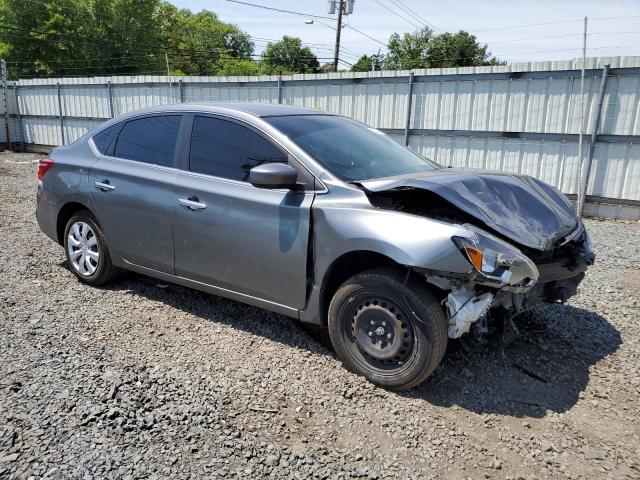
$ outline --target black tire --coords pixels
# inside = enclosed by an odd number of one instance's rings
[[[110,255],[106,238],[95,217],[88,210],[82,210],[75,213],[68,221],[65,227],[64,236],[64,248],[69,268],[80,281],[87,284],[96,286],[104,284],[115,278],[120,271],[113,264]],[[70,241],[70,233],[76,223],[86,224],[90,227],[88,239],[95,237],[97,247],[92,249],[99,253],[98,260],[91,263],[95,270],[91,272],[87,267],[82,267],[86,270],[84,274],[78,266],[79,262],[72,259],[69,245]]]
[[[376,385],[393,390],[404,390],[419,385],[432,373],[442,360],[447,346],[447,320],[442,307],[428,287],[411,280],[405,285],[405,273],[388,269],[377,269],[363,272],[352,277],[342,284],[331,301],[328,316],[328,329],[334,349],[346,368],[363,376]]]

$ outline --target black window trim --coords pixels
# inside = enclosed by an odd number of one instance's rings
[[[91,141],[92,145],[97,152],[102,156],[108,157],[112,155],[115,144],[115,140],[119,135],[124,125],[129,119],[114,123],[99,130],[94,133],[91,137]],[[95,142],[94,138],[108,129],[113,127],[117,126],[118,128],[107,149],[105,153],[100,152]]]
[[[294,168],[299,171],[304,170],[307,174],[309,181],[312,185],[305,181],[303,193],[310,193],[312,192],[319,193],[328,191],[325,185],[300,161],[288,149],[266,132],[254,125],[236,117],[222,113],[192,111],[188,113],[188,128],[184,128],[184,153],[180,171],[184,173],[253,188],[259,188],[246,181],[238,180],[204,173],[194,172],[190,170],[190,158],[191,140],[193,124],[195,117],[208,117],[231,122],[247,128],[267,141],[276,147],[287,159],[286,163],[290,164],[294,162]],[[290,191],[290,189],[269,189],[272,191]]]
[[[92,135],[90,144],[94,153],[99,157],[126,163],[132,163],[136,165],[142,165],[153,168],[176,171],[181,171],[180,166],[181,144],[187,124],[186,123],[191,112],[175,111],[143,113],[125,118],[119,121],[120,125],[117,134],[112,141],[106,154],[101,153],[93,141],[93,136],[95,136],[113,125],[104,128]],[[120,134],[125,124],[131,121],[157,116],[181,116],[181,122],[178,131],[172,165],[168,166],[150,163],[137,160],[118,157],[114,155],[115,141]]]

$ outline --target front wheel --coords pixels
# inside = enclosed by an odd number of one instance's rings
[[[409,389],[421,383],[433,372],[443,357],[447,343],[447,321],[442,308],[434,295],[426,286],[410,280],[406,285],[402,274],[393,270],[381,269],[360,273],[347,280],[338,290],[330,303],[328,319],[329,334],[336,353],[346,367],[382,387],[397,390]]]

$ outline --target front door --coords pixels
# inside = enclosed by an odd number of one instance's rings
[[[133,119],[126,122],[106,156],[100,156],[91,169],[89,174],[91,196],[99,222],[103,229],[114,259],[168,273],[174,273],[174,253],[172,217],[175,211],[174,193],[176,170],[174,166],[177,138],[182,119],[182,115],[157,115]]]
[[[177,174],[177,206],[174,231],[176,275],[184,277],[293,308],[303,308],[306,296],[306,274],[311,205],[314,193],[302,187],[298,190],[272,189],[257,188],[247,182],[248,170],[258,164],[271,161],[287,162],[287,156],[269,140],[249,126],[229,120],[208,116],[194,116],[191,141],[186,169]]]

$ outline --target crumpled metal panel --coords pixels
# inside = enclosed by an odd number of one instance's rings
[[[445,168],[414,175],[359,182],[366,189],[373,192],[379,192],[410,188],[429,191],[437,195],[469,215],[473,216],[495,231],[522,245],[544,251],[548,250],[577,227],[578,221],[571,204],[560,191],[532,177],[496,172],[467,169],[451,169]]]

